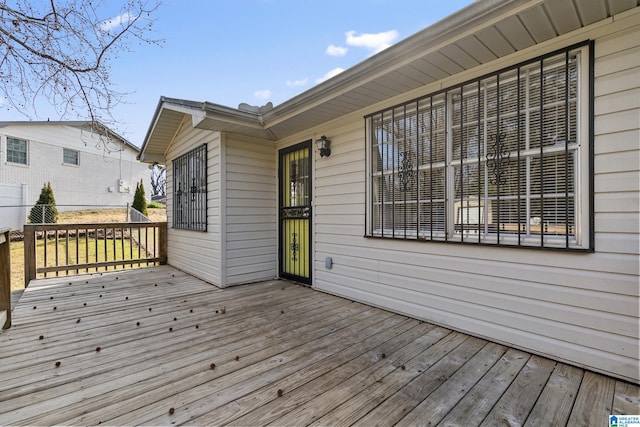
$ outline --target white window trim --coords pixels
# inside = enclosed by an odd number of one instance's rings
[[[65,166],[76,167],[80,167],[80,152],[81,151],[63,147],[62,160],[62,164]],[[71,151],[77,153],[77,163],[72,163],[66,162],[65,155],[65,151]]]
[[[30,161],[31,141],[23,138],[6,135],[5,138],[5,150],[4,159],[5,163],[13,166],[22,167],[27,167],[30,165]],[[8,157],[9,155],[8,139],[20,140],[25,142],[26,153],[25,154],[26,159],[26,163],[22,163],[10,161]]]

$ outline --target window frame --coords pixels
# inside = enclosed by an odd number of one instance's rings
[[[63,164],[67,166],[80,166],[80,151],[63,147]],[[68,153],[74,153],[75,155],[75,162],[69,162],[68,163],[66,154]]]
[[[6,162],[14,165],[29,166],[29,141],[25,139],[15,137],[7,136],[6,139],[6,151],[5,158]],[[24,143],[25,150],[24,151],[24,159],[25,159],[24,163],[9,158],[10,151],[17,151],[9,148],[9,144],[10,140],[22,142]],[[22,153],[21,151],[18,153]]]
[[[365,121],[366,173],[366,196],[365,237],[468,244],[592,252],[594,248],[593,223],[593,114],[594,42],[587,40],[486,74],[366,115]],[[498,219],[495,232],[486,232],[487,221],[481,219],[476,222],[485,224],[482,231],[479,223],[475,236],[466,233],[464,221],[456,221],[456,217],[466,208],[464,199],[457,198],[453,174],[458,166],[462,171],[471,161],[461,155],[454,159],[452,136],[456,131],[452,122],[455,112],[452,106],[452,99],[458,92],[465,97],[464,89],[474,85],[478,86],[478,104],[483,96],[489,96],[489,91],[480,92],[480,84],[494,78],[499,82],[500,76],[511,73],[517,76],[516,91],[519,97],[523,87],[528,91],[530,86],[520,86],[521,69],[539,64],[546,73],[545,60],[554,60],[562,55],[566,57],[562,70],[566,73],[565,83],[570,81],[569,56],[576,54],[576,84],[575,105],[570,96],[565,95],[563,107],[567,113],[563,119],[566,127],[565,138],[571,127],[569,110],[575,107],[575,142],[565,143],[566,148],[555,150],[564,153],[564,159],[570,158],[567,153],[577,153],[574,166],[563,171],[565,187],[570,181],[574,187],[574,192],[566,191],[565,233],[555,235],[544,230],[544,225],[540,224],[538,233],[530,233],[534,226],[527,223],[532,218],[523,216],[520,206],[520,192],[518,195],[517,232],[500,231],[505,224]],[[417,129],[420,125],[420,114],[429,114],[429,130],[433,129],[433,106],[436,99],[443,102],[444,158],[425,166],[417,160],[422,150],[432,153],[434,149],[423,150],[425,141],[417,141],[422,137]],[[421,207],[423,203],[434,205],[435,199],[431,198],[424,201],[420,198],[421,187],[434,188],[433,171],[439,168],[443,169],[444,198],[441,202],[444,221],[443,230],[440,236],[433,228],[433,221],[426,234],[420,227]],[[396,136],[395,114],[406,124],[397,127],[406,133],[411,124],[415,127],[414,143],[408,138],[397,137],[400,144],[412,144],[414,159],[404,160],[394,138],[391,142],[374,134],[373,124],[374,118],[380,123],[376,130]],[[412,191],[417,192],[411,199],[397,202],[396,187],[404,184],[407,179],[415,181]],[[375,181],[388,189],[378,190],[380,195],[390,196],[392,226],[388,228],[384,218],[384,210],[390,210],[383,199],[376,199]],[[404,221],[397,218],[398,214],[395,209],[397,203],[413,203],[417,206],[411,212],[413,223],[407,226],[407,207],[403,206],[399,211],[405,215]],[[520,163],[523,152],[520,143],[521,103],[518,97],[516,121],[518,125],[517,159]],[[524,135],[529,138],[538,131],[541,141],[543,137],[539,130],[545,128],[528,124]],[[554,149],[549,149],[540,142],[540,159],[547,161]],[[478,219],[492,207],[480,208],[480,204],[490,199],[479,197],[476,206]],[[479,167],[487,168],[487,152],[474,158]],[[378,150],[388,150],[389,146],[393,152],[390,159],[373,154]],[[554,199],[543,189],[538,196],[541,204]],[[467,148],[469,136],[459,136],[459,149]],[[477,172],[478,187],[488,187],[488,182]],[[540,162],[540,186],[543,186],[545,164]],[[520,188],[523,179],[519,176],[508,183]],[[479,117],[477,130],[489,128],[489,120],[483,121],[481,126]],[[437,143],[432,134],[426,143],[431,147]],[[540,104],[547,114],[547,101],[540,98]],[[392,188],[383,181],[387,176],[391,177]],[[415,118],[407,125],[408,110]],[[411,167],[408,174],[401,166],[401,162]],[[558,86],[539,85],[541,93],[547,87],[558,88]],[[520,231],[526,221],[527,235]],[[568,95],[570,85],[561,84]],[[463,133],[465,124],[461,118],[459,125]],[[571,197],[575,206],[570,209],[568,201]],[[527,177],[526,189],[529,193],[531,185]],[[420,103],[430,103],[425,109],[421,109]],[[529,152],[526,157],[533,158],[537,154]],[[384,130],[385,124],[392,127],[392,131]],[[522,167],[519,163],[515,166],[519,174]],[[498,201],[504,192],[498,190],[497,195]],[[467,176],[463,173],[460,179],[460,185]],[[384,168],[390,166],[392,170],[386,174]],[[431,175],[420,176],[426,169]],[[376,220],[382,226],[374,228]],[[376,203],[379,210],[374,218]],[[385,115],[392,115],[389,123]],[[412,151],[404,151],[405,158]],[[415,230],[407,230],[410,226],[415,226]],[[497,123],[501,109],[497,107],[498,114]],[[500,131],[505,124],[500,122]],[[532,104],[525,104],[528,110]],[[482,109],[478,106],[478,116]],[[488,147],[486,139],[484,149]],[[482,146],[478,143],[479,152]],[[374,165],[374,155],[377,161]],[[539,207],[543,211],[547,208]]]
[[[208,151],[207,144],[203,144],[186,152],[172,160],[173,168],[172,210],[173,214],[172,225],[174,229],[188,230],[206,232],[208,224],[207,210],[208,200],[208,170],[207,161]]]

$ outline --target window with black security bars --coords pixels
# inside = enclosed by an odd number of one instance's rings
[[[589,181],[589,76],[588,45],[585,43],[529,61],[443,91],[367,116],[366,121],[369,166],[367,235],[375,237],[574,249],[589,249],[590,188]]]
[[[173,228],[190,230],[207,231],[207,145],[203,144],[173,160]]]

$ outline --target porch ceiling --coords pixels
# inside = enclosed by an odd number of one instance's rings
[[[465,8],[328,80],[262,114],[251,113],[213,104],[184,101],[190,107],[203,113],[193,125],[199,128],[232,133],[270,140],[278,140],[423,86],[454,75],[613,16],[640,5],[640,0],[482,0],[473,3]],[[166,115],[157,112],[142,149],[144,159],[147,153],[159,154],[169,143],[174,134],[178,120],[170,113]]]

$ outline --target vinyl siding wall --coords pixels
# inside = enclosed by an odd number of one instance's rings
[[[168,260],[169,264],[220,287],[274,278],[277,274],[277,243],[276,224],[277,212],[275,150],[273,142],[260,141],[191,128],[191,118],[186,118],[167,155],[167,159],[174,159],[204,143],[208,143],[208,197],[207,232],[172,229],[173,185],[173,169],[170,162],[167,169],[168,219]]]
[[[123,151],[112,151],[123,147],[114,145],[106,149],[97,136],[74,127],[57,124],[34,124],[20,125],[16,124],[0,128],[0,184],[27,185],[27,200],[29,204],[36,203],[44,183],[51,182],[59,211],[83,209],[83,205],[124,207],[128,203],[132,203],[136,185],[142,178],[148,196],[150,197],[150,172],[147,165],[135,160],[138,152],[127,146]],[[28,166],[6,162],[7,136],[27,140],[28,152]],[[63,148],[79,151],[79,166],[63,164]]]
[[[215,132],[193,129],[191,125],[191,117],[186,117],[173,143],[166,154],[167,161],[167,187],[168,263],[173,266],[208,282],[219,286],[223,285],[221,270],[221,201],[220,189],[221,165],[220,161],[221,147],[221,140],[219,132]],[[177,229],[172,228],[173,220],[173,159],[205,143],[208,144],[207,163],[207,186],[208,190],[207,205],[207,232]]]
[[[633,381],[639,382],[639,280],[640,104],[640,15],[636,9],[608,23],[601,23],[497,62],[414,92],[282,141],[279,148],[325,133],[332,141],[332,155],[326,159],[314,153],[314,288],[381,307]],[[366,184],[364,126],[363,115],[454,84],[588,38],[595,39],[595,253],[583,253],[437,243],[411,242],[365,238]],[[333,269],[325,269],[325,257],[333,257]]]
[[[229,134],[225,139],[225,179],[226,203],[225,212],[226,262],[222,265],[226,270],[226,285],[232,285],[274,278],[277,274],[277,236],[276,232],[277,210],[275,147],[273,142],[244,139]]]

